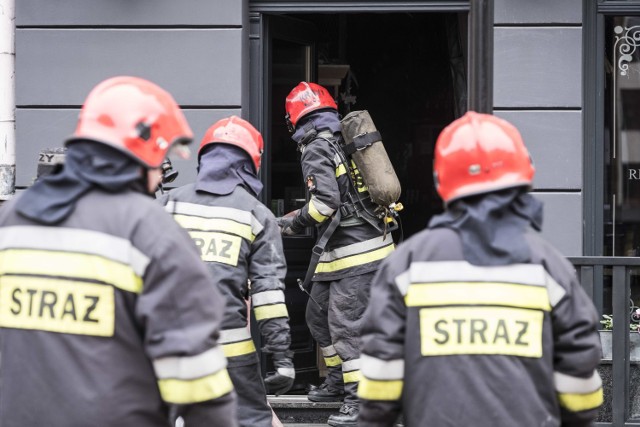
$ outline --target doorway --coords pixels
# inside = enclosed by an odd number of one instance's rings
[[[442,202],[435,190],[432,167],[435,142],[442,129],[466,110],[466,93],[467,13],[337,13],[333,14],[307,14],[261,15],[261,55],[255,58],[252,73],[262,73],[252,80],[252,90],[262,94],[260,105],[250,105],[255,124],[260,123],[266,146],[263,175],[266,185],[262,200],[279,216],[298,208],[308,200],[299,162],[299,155],[284,122],[284,100],[289,91],[302,80],[313,81],[325,87],[333,94],[342,116],[353,110],[368,110],[382,136],[384,145],[402,185],[401,233],[394,233],[394,239],[406,239],[425,228],[432,216],[442,211]],[[308,229],[304,235],[284,238],[288,269],[285,292],[292,330],[292,348],[296,354],[295,362],[300,389],[307,382],[315,383],[322,369],[322,358],[318,358],[315,344],[308,331],[304,317],[307,298],[297,287],[296,279],[304,277],[315,238],[314,229]]]

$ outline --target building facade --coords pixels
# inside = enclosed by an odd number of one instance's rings
[[[284,121],[284,97],[301,80],[315,80],[333,91],[342,113],[360,109],[370,110],[401,181],[405,238],[424,227],[431,215],[443,209],[434,189],[431,166],[435,139],[442,128],[465,111],[468,94],[469,23],[470,0],[315,0],[94,0],[90,4],[82,0],[17,0],[15,5],[16,99],[16,188],[28,188],[35,176],[38,151],[60,145],[73,130],[81,104],[89,90],[101,80],[116,75],[134,75],[150,79],[170,91],[184,110],[198,139],[214,121],[234,113],[248,119],[264,134],[266,146],[261,177],[266,186],[261,198],[278,216],[304,203],[306,196],[293,142],[289,138]],[[533,192],[545,203],[544,235],[567,256],[636,256],[640,254],[640,57],[640,0],[495,0],[493,31],[493,112],[518,126],[537,166]],[[303,381],[317,378],[316,350],[303,322],[306,296],[296,289],[295,279],[303,276],[314,237],[311,229],[305,236],[285,239],[288,262],[287,302],[292,317],[296,363]],[[174,186],[190,182],[195,178],[195,160],[173,162],[180,175]],[[606,297],[599,307],[606,312]]]

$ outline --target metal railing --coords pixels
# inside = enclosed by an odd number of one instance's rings
[[[630,257],[570,257],[569,260],[575,267],[583,288],[592,299],[598,311],[599,315],[603,315],[605,284],[605,277],[611,275],[611,303],[613,320],[612,346],[611,422],[600,422],[595,425],[599,427],[617,427],[640,426],[640,419],[629,419],[631,398],[629,386],[630,370],[630,364],[629,349],[630,345],[629,322],[630,318],[629,303],[631,296],[631,272],[635,269],[640,269],[640,258]]]

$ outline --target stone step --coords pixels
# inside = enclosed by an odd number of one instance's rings
[[[339,402],[312,402],[307,399],[306,395],[287,395],[277,396],[269,395],[268,398],[269,403],[283,424],[290,426],[297,424],[308,426],[327,426],[326,421],[330,415],[337,413],[341,405]]]
[[[307,399],[306,395],[285,395],[279,396],[267,395],[269,403],[285,427],[327,427],[326,422],[330,415],[338,413],[341,403],[337,402],[312,402]],[[394,427],[402,427],[402,416]]]

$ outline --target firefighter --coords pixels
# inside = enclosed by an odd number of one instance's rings
[[[363,314],[369,300],[370,283],[379,264],[395,248],[390,234],[372,225],[371,218],[366,218],[361,205],[356,200],[368,205],[367,212],[374,209],[364,185],[354,164],[345,164],[338,152],[341,135],[341,126],[336,104],[325,88],[314,83],[301,82],[286,97],[285,107],[288,126],[301,154],[301,165],[304,179],[310,194],[310,201],[298,211],[292,212],[280,219],[283,235],[293,235],[301,232],[307,227],[318,226],[318,239],[314,252],[321,252],[317,265],[311,265],[309,270],[313,275],[310,296],[306,311],[306,320],[312,335],[320,347],[329,372],[324,383],[310,392],[308,398],[313,401],[345,400],[338,413],[329,417],[328,424],[332,426],[356,426],[358,412],[357,388],[360,375],[360,331]]]
[[[494,116],[469,112],[443,130],[436,143],[434,167],[438,191],[446,206],[445,212],[431,220],[427,229],[409,239],[383,263],[373,282],[372,297],[363,329],[362,379],[358,395],[362,398],[359,426],[368,427],[392,426],[401,409],[407,427],[428,424],[441,427],[470,425],[484,427],[538,426],[590,426],[602,401],[602,384],[596,368],[601,355],[596,310],[577,280],[571,264],[540,236],[542,204],[529,194],[535,170],[517,129],[509,123]]]
[[[237,426],[235,395],[221,347],[217,343],[224,299],[215,286],[190,237],[151,197],[160,179],[159,167],[170,147],[189,143],[193,133],[171,95],[148,80],[122,76],[103,81],[92,90],[81,109],[76,131],[68,140],[64,167],[57,173],[42,177],[29,189],[3,207],[0,213],[0,314],[2,344],[0,425],[7,426],[170,426],[179,415],[188,425]]]
[[[280,232],[274,216],[257,198],[263,187],[258,177],[263,149],[263,137],[250,123],[234,115],[218,121],[207,130],[200,145],[197,181],[171,191],[160,198],[169,213],[187,230],[198,247],[202,258],[210,268],[227,300],[220,341],[224,352],[228,359],[228,370],[238,395],[239,419],[241,427],[271,427],[272,411],[267,402],[258,355],[249,329],[247,302],[250,298],[256,320],[265,341],[262,351],[271,355],[276,371],[265,379],[269,393],[283,394],[293,386],[295,372],[290,349],[290,333],[288,313],[283,292],[286,267]]]

